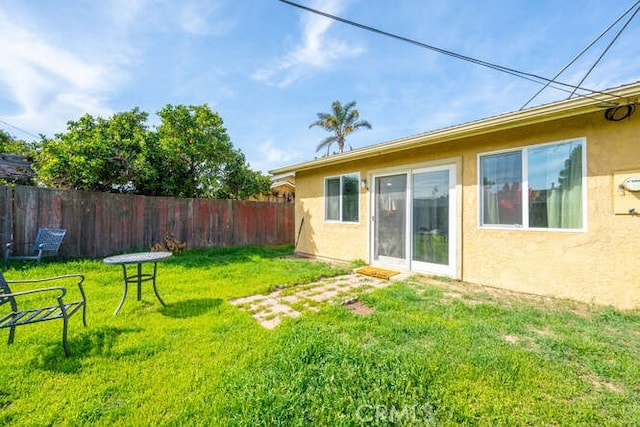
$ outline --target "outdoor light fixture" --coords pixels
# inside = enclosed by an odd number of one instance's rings
[[[367,186],[367,182],[366,178],[362,178],[361,181],[361,189],[364,190],[368,190]]]
[[[628,118],[633,115],[636,109],[635,103],[629,103],[625,105],[621,105],[609,108],[605,112],[605,120],[612,121],[616,122],[624,120]]]

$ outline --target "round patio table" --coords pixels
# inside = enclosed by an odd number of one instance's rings
[[[154,292],[159,302],[166,308],[166,305],[160,296],[157,289],[156,284],[157,263],[172,256],[172,252],[143,252],[139,253],[135,253],[112,256],[102,260],[107,264],[118,264],[122,266],[123,270],[123,275],[124,289],[122,298],[113,315],[117,315],[123,305],[126,298],[129,283],[137,283],[137,300],[141,301],[141,294],[142,282],[151,281],[152,283]],[[153,263],[153,273],[142,273],[142,263]],[[128,273],[127,266],[131,264],[136,264],[136,270]]]

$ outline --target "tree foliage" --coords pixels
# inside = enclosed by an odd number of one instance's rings
[[[145,168],[145,160],[141,152],[149,133],[146,127],[147,114],[136,109],[126,112],[118,113],[107,119],[86,114],[76,121],[68,121],[67,132],[57,135],[52,139],[43,138],[38,158],[38,176],[41,181],[51,187],[90,191],[113,192],[136,192],[137,167]]]
[[[269,178],[249,168],[242,153],[234,148],[224,127],[221,117],[206,105],[197,106],[167,105],[157,113],[161,123],[154,129],[149,129],[147,125],[148,114],[136,108],[130,111],[116,114],[109,119],[97,118],[87,114],[78,120],[68,122],[67,131],[57,135],[52,139],[43,139],[38,164],[39,179],[52,187],[82,190],[129,193],[159,196],[228,198],[240,199],[268,192],[270,185]]]
[[[334,101],[331,106],[333,113],[317,113],[318,119],[309,125],[309,128],[319,126],[332,133],[332,135],[324,139],[316,148],[316,152],[326,147],[328,156],[331,145],[335,142],[338,144],[338,150],[341,154],[344,151],[345,139],[347,135],[361,128],[366,128],[371,129],[371,125],[368,121],[359,119],[359,112],[355,107],[357,102],[351,101],[343,106],[339,101]]]
[[[36,185],[33,176],[33,172],[30,165],[34,158],[36,153],[36,144],[22,140],[16,138],[7,132],[0,130],[0,153],[20,156],[17,161],[11,157],[4,159],[5,162],[12,163],[15,170],[16,174],[10,178],[3,174],[0,178],[0,185]]]
[[[16,138],[10,134],[0,129],[0,153],[13,154],[19,155],[24,157],[30,160],[34,158],[36,148],[34,143],[30,143]]]

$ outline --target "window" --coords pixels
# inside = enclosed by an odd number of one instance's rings
[[[481,155],[479,159],[479,165],[481,216],[480,221],[482,226],[505,226],[544,229],[583,229],[584,195],[583,179],[584,175],[584,138],[556,143],[540,145],[500,153]]]
[[[349,174],[336,177],[325,178],[325,219],[330,221],[359,222],[359,174]]]
[[[518,151],[481,157],[481,171],[483,195],[483,225],[522,225],[522,153]]]

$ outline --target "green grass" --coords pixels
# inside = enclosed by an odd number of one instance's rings
[[[10,268],[4,275],[8,280],[76,272],[85,273],[89,327],[83,328],[79,318],[72,318],[70,328],[71,357],[65,358],[61,347],[59,322],[18,328],[13,346],[0,345],[0,424],[31,425],[352,425],[385,424],[492,425],[632,425],[640,418],[640,313],[568,302],[502,294],[495,296],[464,284],[412,278],[358,298],[375,311],[365,316],[352,313],[345,307],[321,304],[319,313],[308,311],[270,331],[260,327],[245,310],[227,303],[229,299],[303,284],[350,270],[289,256],[292,248],[245,248],[187,251],[159,264],[158,288],[168,307],[162,308],[146,285],[140,303],[131,292],[118,317],[112,314],[122,294],[120,269],[92,259]]]

